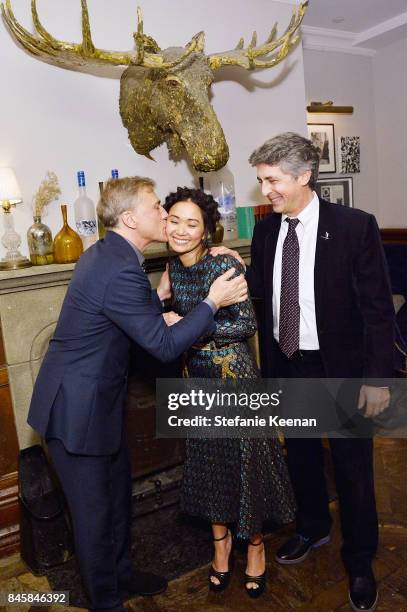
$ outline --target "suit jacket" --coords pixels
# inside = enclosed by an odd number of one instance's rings
[[[135,251],[121,235],[109,231],[104,239],[98,242],[84,253],[77,264],[65,298],[55,332],[35,384],[27,422],[43,436],[60,438],[69,452],[88,455],[112,454],[119,448],[122,432],[123,405],[126,389],[130,342],[136,343],[163,362],[174,360],[199,338],[212,332],[214,325],[213,313],[208,304],[202,303],[175,325],[168,328],[162,316],[162,305],[140,265]]]
[[[318,338],[326,376],[330,378],[343,377],[384,378],[393,377],[394,310],[387,268],[382,246],[380,233],[374,216],[363,211],[320,200],[314,275],[315,304]],[[262,343],[264,376],[276,376],[273,366],[276,344],[273,338],[273,270],[275,253],[281,222],[281,214],[273,213],[255,225],[251,251],[251,264],[247,270],[247,279],[251,296],[264,299],[264,325]]]

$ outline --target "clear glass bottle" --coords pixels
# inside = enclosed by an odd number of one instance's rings
[[[95,206],[92,200],[87,196],[86,191],[85,175],[84,171],[78,171],[77,173],[79,196],[74,203],[74,208],[76,229],[82,240],[84,251],[98,240],[98,236],[96,215]]]
[[[221,216],[221,223],[224,228],[224,239],[225,241],[237,239],[236,203],[235,198],[235,191],[233,174],[226,168],[222,168],[222,170],[214,174],[213,172],[211,189],[213,197],[218,203]]]
[[[31,263],[34,265],[42,265],[51,264],[54,262],[53,249],[53,243],[52,234],[50,228],[41,221],[41,216],[34,216],[34,222],[27,231],[27,239],[29,250]]]

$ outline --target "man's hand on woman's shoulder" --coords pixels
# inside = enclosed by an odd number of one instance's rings
[[[237,251],[230,249],[224,246],[219,246],[215,247],[211,247],[209,250],[210,254],[215,257],[219,255],[229,255],[233,257],[240,263],[243,265],[244,269],[246,269],[246,267],[245,263],[240,255]]]
[[[237,276],[232,278],[236,271],[237,270],[233,267],[224,273],[216,278],[216,279],[212,284],[209,291],[208,296],[214,303],[218,309],[227,306],[245,301],[248,297],[248,290],[246,281],[243,274]]]

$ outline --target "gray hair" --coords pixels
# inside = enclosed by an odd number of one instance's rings
[[[124,211],[133,209],[135,204],[134,200],[136,197],[136,206],[142,190],[152,191],[155,186],[154,181],[148,178],[135,176],[136,177],[127,177],[119,179],[109,179],[105,185],[97,206],[97,215],[106,228],[113,228],[118,225],[120,216]]]
[[[315,189],[319,169],[320,151],[313,145],[311,141],[300,135],[292,132],[285,132],[274,137],[268,140],[250,155],[249,162],[252,166],[256,166],[262,163],[269,165],[278,165],[284,173],[290,174],[296,178],[307,171],[311,170],[311,176],[308,184],[311,189]]]

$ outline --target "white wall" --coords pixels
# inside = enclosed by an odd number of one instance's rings
[[[336,151],[338,152],[338,139],[342,136],[359,136],[361,144],[361,174],[345,175],[341,176],[353,176],[354,206],[374,214],[382,221],[378,192],[378,167],[377,158],[375,104],[372,61],[370,57],[352,55],[343,53],[309,50],[304,50],[304,65],[306,96],[308,102],[333,100],[337,105],[350,105],[355,107],[352,115],[308,113],[308,123],[333,123],[335,127]],[[339,159],[337,155],[337,174],[322,174],[321,179],[340,175]]]
[[[121,176],[136,174],[151,176],[157,181],[160,197],[179,184],[192,184],[193,178],[185,162],[175,164],[169,160],[167,150],[164,146],[154,152],[156,163],[136,154],[128,143],[127,133],[121,122],[118,106],[119,80],[62,69],[35,59],[19,48],[0,23],[0,81],[2,88],[0,122],[0,166],[10,166],[14,168],[23,193],[24,203],[15,212],[17,230],[23,235],[22,252],[27,253],[25,233],[32,221],[30,205],[32,197],[48,169],[55,171],[59,178],[62,191],[61,202],[71,205],[76,196],[76,170],[85,169],[89,194],[95,201],[98,196],[98,181],[107,179],[111,168],[118,168]],[[246,162],[251,151],[269,137],[287,129],[305,133],[305,98],[302,50],[300,45],[283,64],[272,69],[250,74],[239,68],[221,69],[212,87],[214,107],[224,129],[231,153],[229,167],[234,174],[238,205],[259,201],[253,169]],[[266,38],[274,21],[279,21],[281,33],[290,19],[292,6],[286,2],[265,0],[206,0],[205,4],[186,0],[138,0],[143,11],[145,32],[154,37],[162,48],[186,44],[195,33],[201,30],[206,32],[206,51],[210,53],[234,48],[241,35],[249,41],[255,28],[261,42]],[[120,4],[105,0],[88,0],[95,46],[111,49],[130,50],[133,45],[132,33],[136,28],[136,0],[121,0]],[[80,2],[64,0],[37,0],[38,10],[45,27],[57,38],[73,41],[80,41]],[[16,17],[28,30],[32,28],[28,0],[11,0]],[[61,225],[58,203],[52,203],[48,216],[44,220],[56,234]],[[70,206],[69,221],[74,223]],[[0,257],[5,252],[1,246]]]
[[[381,206],[381,221],[383,227],[407,227],[407,123],[406,119],[407,99],[407,76],[405,62],[407,55],[407,38],[379,50],[373,59],[378,151],[379,179],[378,190]]]

